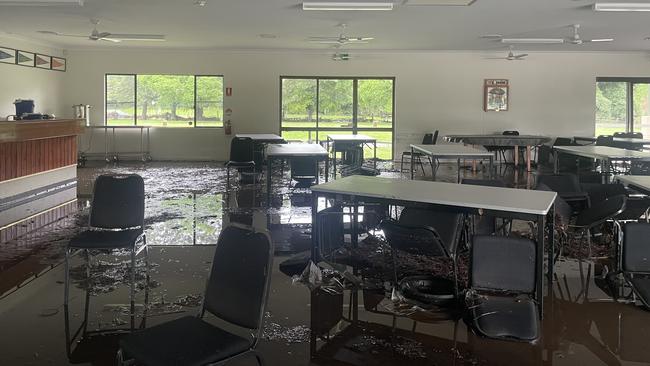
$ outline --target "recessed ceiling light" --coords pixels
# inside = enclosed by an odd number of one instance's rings
[[[391,2],[313,2],[309,1],[307,2],[303,2],[303,10],[337,11],[388,11],[393,10],[394,4]]]
[[[474,3],[477,0],[407,0],[407,5],[420,6],[468,6]]]
[[[84,5],[84,0],[21,0],[0,0],[0,6],[69,6],[73,5],[82,6]]]
[[[268,39],[273,39],[277,38],[277,35],[273,34],[263,33],[265,34],[259,34],[260,39],[261,38]]]
[[[594,11],[607,12],[646,12],[650,11],[650,3],[596,3],[592,6]]]
[[[196,0],[194,3],[194,5],[198,6],[203,7],[207,5],[207,0]]]

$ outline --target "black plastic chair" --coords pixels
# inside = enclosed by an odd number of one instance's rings
[[[626,196],[622,195],[612,197],[600,202],[592,204],[589,208],[585,209],[578,213],[573,224],[568,227],[580,233],[582,239],[586,234],[589,257],[592,257],[591,246],[591,242],[592,230],[596,227],[610,220],[613,220],[626,209]]]
[[[650,223],[626,223],[624,229],[623,243],[622,250],[622,270],[624,278],[633,290],[634,300],[638,299],[649,311],[650,309]]]
[[[550,175],[538,175],[536,184],[544,184],[570,204],[577,210],[579,210],[590,206],[590,200],[588,192],[583,191],[582,186],[581,186],[577,175],[573,174],[554,174]]]
[[[498,225],[498,218],[493,216],[477,215],[473,215],[470,227],[473,235],[491,235],[503,229],[504,233],[510,230],[511,220],[502,220],[501,226]],[[500,180],[469,179],[465,178],[461,180],[461,184],[493,187],[500,188],[505,188],[506,186],[504,182]]]
[[[433,170],[433,162],[430,156],[423,154],[419,152],[415,152],[412,154],[410,150],[402,152],[401,160],[400,171],[404,171],[405,158],[414,159],[414,164],[418,164],[422,170],[424,175],[424,167],[421,159],[424,155],[427,159]],[[437,142],[439,132],[437,129],[433,134],[429,133],[425,134],[422,141],[421,145],[435,145]]]
[[[273,257],[273,246],[268,233],[255,231],[250,227],[232,224],[221,231],[215,251],[211,272],[208,280],[202,308],[198,316],[187,316],[130,334],[121,339],[117,358],[120,365],[124,364],[126,360],[132,360],[139,364],[148,365],[197,365],[220,364],[250,353],[254,354],[259,364],[263,366],[263,360],[255,349],[262,334],[264,311],[269,289]],[[227,323],[251,331],[251,337],[247,338],[234,334],[204,320],[203,317],[206,311]]]
[[[463,234],[464,226],[464,215],[460,213],[450,211],[434,210],[411,207],[405,207],[402,211],[399,218],[399,223],[411,226],[429,227],[435,230],[439,235],[449,255],[455,256]]]
[[[477,334],[494,339],[533,342],[538,339],[540,331],[539,312],[534,296],[536,289],[536,252],[535,243],[528,239],[496,236],[475,236],[472,245],[470,269],[470,289],[466,294],[467,310],[466,322]]]
[[[290,160],[291,168],[291,180],[294,181],[295,180],[301,186],[309,186],[317,180],[319,172],[318,164],[319,163],[312,158],[306,157],[295,157]]]
[[[255,160],[255,146],[254,141],[250,138],[234,137],[231,141],[229,162],[228,160],[225,164],[227,171],[227,190],[230,191],[230,169],[234,168],[241,172],[244,170],[250,170],[255,184],[255,171],[256,167]]]
[[[144,182],[141,176],[133,174],[134,175],[100,175],[96,180],[94,185],[89,218],[89,228],[72,238],[65,252],[65,264],[64,305],[67,311],[69,300],[69,288],[70,256],[73,251],[83,250],[86,254],[86,264],[87,274],[90,278],[91,251],[108,251],[116,249],[129,250],[131,258],[130,314],[131,320],[131,331],[134,327],[135,317],[135,285],[136,257],[143,249],[148,254],[144,229]],[[84,321],[84,329],[87,322],[87,317]],[[140,247],[136,249],[136,245],[141,243]]]

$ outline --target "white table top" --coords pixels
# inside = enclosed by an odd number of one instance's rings
[[[311,187],[312,191],[317,193],[340,194],[404,201],[416,203],[424,203],[478,209],[483,209],[535,215],[546,215],[554,203],[557,193],[553,192],[456,184],[452,183],[394,179],[388,178],[361,176],[350,176]]]
[[[650,144],[650,140],[643,139],[637,138],[631,138],[617,137],[613,137],[613,141],[617,142],[630,143],[635,144],[646,145]]]
[[[255,133],[251,134],[236,134],[235,137],[242,138],[249,138],[253,140],[264,141],[279,141],[284,139],[280,136],[275,134],[270,134]]]
[[[268,157],[312,157],[317,156],[328,157],[328,151],[319,144],[297,143],[293,143],[291,144],[271,144],[266,147],[265,155]]]
[[[411,144],[410,146],[416,151],[432,156],[461,157],[484,157],[489,158],[494,156],[493,153],[483,150],[460,144],[449,144],[431,145]]]
[[[598,159],[645,159],[650,160],[650,153],[605,146],[585,145],[587,146],[556,146],[552,148],[558,151],[579,156]]]
[[[615,180],[616,180],[624,184],[631,185],[638,187],[644,190],[650,191],[650,176],[641,176],[625,175],[615,176]]]
[[[336,141],[345,142],[343,141],[360,142],[372,142],[376,141],[376,138],[361,134],[354,135],[334,134],[330,134],[332,135],[326,135],[329,140]]]

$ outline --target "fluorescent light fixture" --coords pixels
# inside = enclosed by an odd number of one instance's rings
[[[500,42],[507,44],[560,44],[564,43],[564,39],[560,38],[503,38]]]
[[[601,39],[591,39],[590,41],[591,43],[606,42],[612,42],[615,40],[612,38],[605,38]]]
[[[477,0],[407,0],[406,5],[413,6],[468,6],[473,4]]]
[[[388,11],[393,10],[394,4],[391,2],[303,2],[303,10],[335,11]]]
[[[21,0],[0,0],[0,6],[84,6],[84,0]]]
[[[650,12],[650,3],[596,3],[592,6],[594,11],[605,12]]]

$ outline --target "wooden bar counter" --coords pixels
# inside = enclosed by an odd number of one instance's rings
[[[76,193],[77,135],[83,134],[85,121],[81,119],[58,119],[60,120],[0,121],[0,229],[75,199]]]

